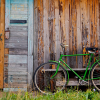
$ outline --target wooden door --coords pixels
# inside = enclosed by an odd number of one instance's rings
[[[4,63],[4,26],[5,20],[4,22],[5,18],[5,0],[0,0],[0,89],[3,89],[3,77]]]

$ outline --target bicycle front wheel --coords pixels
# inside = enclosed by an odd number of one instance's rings
[[[54,75],[58,64],[57,63],[49,62],[47,63],[45,63],[39,66],[35,72],[34,77],[34,82],[37,89],[41,92],[45,94],[55,94],[57,92],[62,91],[60,90],[64,89],[65,86],[67,81],[67,77],[66,70],[60,65],[58,73],[57,72],[56,77],[55,75],[52,80],[51,77]]]
[[[91,74],[91,76],[92,82],[95,88],[99,91],[100,91],[100,66],[97,62],[92,69]],[[100,62],[99,61],[99,63],[100,63]]]

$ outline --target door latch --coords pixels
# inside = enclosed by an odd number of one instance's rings
[[[2,34],[1,32],[0,37],[0,41],[2,41],[2,37],[1,39]]]

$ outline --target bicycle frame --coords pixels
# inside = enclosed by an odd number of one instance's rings
[[[100,59],[98,60],[94,55],[95,54],[90,53],[92,54],[81,54],[67,55],[63,55],[61,54],[59,61],[59,62],[50,60],[49,62],[54,62],[58,63],[58,64],[55,74],[50,78],[52,79],[55,75],[56,77],[57,71],[58,73],[59,66],[62,65],[66,71],[67,71],[68,76],[68,80],[69,82],[69,77],[68,70],[67,69],[68,68],[75,74],[78,78],[85,81],[92,80],[90,77],[90,73],[92,68],[95,64],[96,63],[98,63],[100,65],[99,61],[100,61]],[[83,77],[82,79],[80,75],[79,75],[70,67],[62,60],[62,57],[66,57],[77,56],[86,56],[86,55],[90,56],[90,58],[85,72]],[[95,58],[95,62],[90,68],[89,75],[89,79],[85,79],[86,77],[86,75],[88,71],[90,65],[90,61],[91,63],[93,56]],[[67,66],[67,68],[65,66],[63,65],[64,64]],[[62,64],[60,63],[62,62],[63,63],[63,64]],[[96,77],[95,79],[97,79]],[[94,78],[93,77],[93,79],[94,79]]]

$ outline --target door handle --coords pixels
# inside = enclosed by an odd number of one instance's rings
[[[2,34],[1,32],[0,37],[0,41],[2,41],[2,37],[1,39]]]

